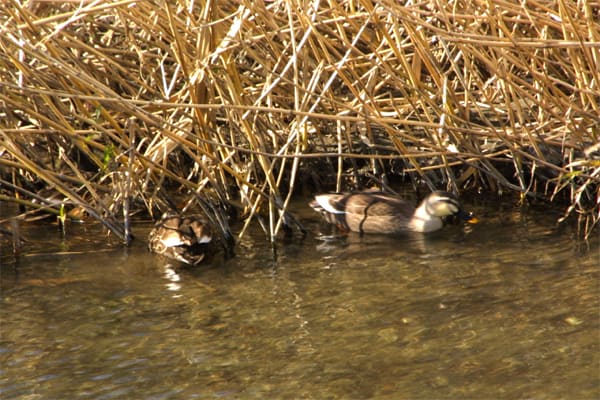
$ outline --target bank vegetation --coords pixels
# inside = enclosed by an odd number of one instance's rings
[[[76,209],[104,223],[111,232],[128,242],[132,215],[139,213],[156,217],[168,209],[201,209],[228,235],[230,218],[237,215],[244,224],[259,223],[272,241],[283,231],[294,233],[303,229],[290,206],[292,196],[309,191],[349,190],[377,186],[387,189],[398,183],[409,183],[416,188],[519,194],[520,199],[559,204],[564,210],[564,218],[577,220],[584,236],[591,235],[600,218],[600,4],[596,1],[369,1],[163,1],[6,1],[0,14],[0,201],[20,204],[24,217],[52,213],[62,218],[75,215]]]

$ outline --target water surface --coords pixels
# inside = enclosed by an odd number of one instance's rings
[[[251,232],[238,245],[235,259],[216,258],[202,268],[186,269],[149,254],[140,239],[129,250],[109,241],[98,225],[72,225],[64,239],[51,226],[24,226],[24,233],[31,241],[17,262],[2,248],[0,328],[0,398],[93,399],[247,398],[382,399],[479,398],[591,399],[600,397],[599,286],[600,244],[597,236],[586,242],[579,240],[573,226],[555,227],[555,216],[533,210],[485,204],[474,207],[484,220],[476,226],[451,226],[436,234],[401,237],[338,235],[307,210],[300,212],[310,233],[305,239],[297,237],[279,244],[275,255],[261,232]],[[136,237],[143,238],[151,227],[149,223],[136,225]]]

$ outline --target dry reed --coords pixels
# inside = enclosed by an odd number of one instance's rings
[[[576,215],[588,237],[600,219],[600,148],[600,3],[591,1],[511,2],[496,0],[486,2],[438,1],[425,2],[367,1],[324,2],[266,1],[193,2],[189,1],[7,1],[0,13],[0,199],[59,213],[64,204],[81,207],[124,240],[129,241],[129,214],[143,209],[153,214],[167,208],[201,206],[228,236],[226,210],[234,206],[248,222],[259,221],[272,241],[283,228],[302,228],[289,211],[289,202],[300,179],[330,177],[338,190],[375,181],[384,186],[389,176],[398,175],[420,185],[456,190],[515,191],[526,197],[566,200],[565,217]]]

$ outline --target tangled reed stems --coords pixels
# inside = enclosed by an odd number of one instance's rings
[[[127,242],[129,235],[129,214],[143,209],[152,214],[174,207],[201,207],[228,236],[227,210],[234,207],[248,222],[258,220],[272,241],[282,229],[302,229],[289,210],[289,202],[300,180],[340,190],[374,181],[384,186],[392,175],[434,188],[446,187],[453,190],[514,191],[524,196],[565,202],[565,217],[578,216],[583,233],[589,236],[600,219],[600,144],[600,3],[586,0],[513,3],[499,0],[480,2],[347,1],[343,2],[248,1],[200,2],[185,1],[7,1],[0,15],[0,199],[63,215],[64,205],[79,206]]]

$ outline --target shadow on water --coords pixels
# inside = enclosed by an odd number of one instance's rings
[[[259,231],[241,240],[234,259],[215,258],[211,265],[189,270],[147,253],[143,240],[128,249],[108,247],[99,227],[73,227],[71,234],[78,237],[77,254],[53,232],[27,227],[34,254],[2,266],[1,285],[0,398],[27,398],[235,398],[477,398],[514,399],[599,398],[599,238],[586,242],[578,241],[570,227],[554,229],[555,216],[510,208],[486,215],[476,226],[451,226],[433,235],[400,237],[340,235],[319,223],[316,216],[305,214],[310,236],[279,246],[276,261]],[[146,235],[150,224],[139,228],[138,237]],[[64,254],[52,254],[61,245]]]

